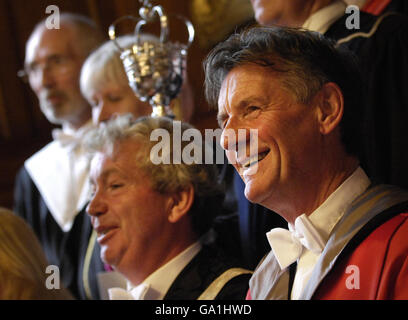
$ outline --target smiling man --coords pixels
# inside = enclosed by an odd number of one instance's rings
[[[87,210],[97,234],[97,240],[101,247],[101,256],[103,260],[125,276],[129,282],[129,291],[118,288],[110,288],[110,299],[158,300],[165,299],[243,299],[248,287],[249,271],[238,268],[238,264],[215,246],[206,243],[204,235],[210,230],[214,218],[221,210],[219,205],[224,196],[217,181],[216,164],[183,163],[173,164],[153,164],[151,150],[157,142],[150,140],[151,133],[156,129],[167,130],[172,140],[178,138],[173,136],[173,121],[166,118],[140,118],[136,120],[129,114],[109,120],[93,132],[88,141],[89,146],[93,153],[90,176],[94,191],[92,198]],[[173,160],[180,149],[167,146],[162,152],[167,152]],[[182,134],[192,127],[184,123],[181,127]],[[200,148],[207,148],[204,143],[194,141]],[[184,140],[180,142],[183,148],[189,143]]]
[[[259,299],[406,299],[408,295],[408,235],[408,193],[395,187],[373,184],[359,165],[361,112],[359,71],[350,53],[335,47],[334,43],[316,32],[277,28],[253,28],[233,36],[215,47],[206,59],[206,94],[210,103],[218,106],[218,119],[222,130],[222,147],[245,183],[245,194],[248,199],[278,213],[288,222],[289,230],[275,228],[266,234],[272,250],[258,266],[250,282],[250,298]],[[251,135],[242,135],[235,142],[233,131],[258,129],[258,151],[250,153]],[[241,156],[238,151],[246,144],[246,156]],[[349,275],[350,265],[360,273]],[[350,285],[350,275],[357,286]],[[248,163],[254,156],[259,158]]]
[[[300,27],[307,30],[319,32],[336,41],[341,46],[349,49],[356,54],[363,77],[363,85],[359,93],[362,97],[365,117],[361,123],[365,130],[359,165],[369,174],[372,181],[400,186],[404,188],[408,188],[408,167],[404,164],[408,163],[408,144],[405,138],[405,126],[408,114],[405,107],[408,103],[406,92],[408,58],[407,49],[408,20],[406,16],[395,13],[401,10],[395,2],[407,2],[403,1],[376,0],[374,1],[312,0],[251,0],[255,19],[262,26]],[[268,247],[266,240],[258,236],[264,231],[280,224],[279,220],[272,219],[275,215],[269,210],[258,205],[249,203],[244,196],[244,187],[238,176],[234,175],[234,186],[237,197],[241,236],[246,256],[255,261],[265,254]],[[360,12],[348,7],[349,3],[361,6],[366,3]],[[363,9],[378,9],[376,16],[366,13]],[[379,14],[388,2],[389,4],[386,12]],[[399,10],[387,10],[391,7]]]

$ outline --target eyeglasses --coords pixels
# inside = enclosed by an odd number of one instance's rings
[[[62,55],[52,55],[48,57],[44,62],[34,62],[24,67],[24,69],[18,71],[17,76],[23,79],[24,82],[28,82],[28,80],[33,80],[37,79],[43,72],[47,71],[51,75],[61,75],[65,74],[71,70],[73,60],[71,57]]]

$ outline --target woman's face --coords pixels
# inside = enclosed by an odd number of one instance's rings
[[[151,115],[152,109],[149,103],[140,101],[136,96],[130,87],[131,86],[118,84],[111,81],[97,88],[91,88],[87,95],[87,99],[92,108],[92,117],[94,124],[97,124],[108,120],[115,114],[119,115],[129,113],[133,114],[136,118],[142,116]]]

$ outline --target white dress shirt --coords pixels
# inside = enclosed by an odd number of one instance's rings
[[[315,31],[324,34],[329,28],[332,24],[345,14],[345,11],[348,5],[343,1],[339,0],[319,10],[311,15],[304,23],[302,27],[303,28],[311,31]]]
[[[368,188],[371,182],[361,167],[358,167],[351,176],[346,179],[313,213],[307,216],[326,243],[329,238],[331,232],[339,220],[340,220],[351,203]],[[305,287],[310,277],[314,267],[321,254],[317,254],[303,247],[303,251],[297,262],[297,268],[290,298],[296,301]]]

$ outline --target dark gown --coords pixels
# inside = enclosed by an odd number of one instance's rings
[[[404,188],[408,188],[408,141],[405,127],[408,122],[408,22],[406,16],[399,14],[393,14],[383,19],[375,33],[370,38],[358,37],[341,44],[355,53],[359,61],[364,83],[363,98],[364,103],[363,142],[362,166],[374,182],[394,184]],[[238,205],[238,219],[242,250],[249,267],[254,267],[259,261],[270,249],[265,233],[275,227],[287,227],[287,223],[275,213],[259,205],[250,203],[244,196],[244,184],[238,174],[234,171],[234,189]],[[347,15],[343,16],[332,25],[325,35],[337,41],[352,34],[359,32],[368,33],[380,18],[361,11],[360,22],[360,30],[348,30],[345,26]]]
[[[391,11],[396,12],[407,14],[408,12],[408,2],[405,0],[392,0],[387,6],[384,10],[383,12]]]
[[[91,257],[89,267],[85,265],[85,258],[92,229],[89,216],[85,213],[85,206],[76,216],[72,227],[68,232],[64,232],[53,218],[36,186],[28,173],[23,166],[19,172],[16,178],[14,194],[14,209],[15,213],[25,219],[33,229],[41,243],[49,263],[58,266],[60,271],[61,283],[78,299],[99,299],[98,287],[96,280],[96,274],[100,271],[104,271],[104,266],[99,256],[99,247],[96,247],[95,253]],[[86,293],[84,283],[84,279],[89,285],[88,296]],[[88,271],[87,276],[83,277],[83,272],[84,266]]]
[[[204,245],[200,252],[196,255],[177,277],[170,287],[163,300],[196,300],[215,279],[225,271],[231,268],[241,267],[242,265],[234,259],[226,255],[225,252],[214,245]],[[250,273],[245,273],[230,279],[222,288],[218,293],[215,300],[244,300],[249,287]]]
[[[347,16],[342,17],[332,25],[325,35],[336,40],[342,39],[356,32],[368,33],[375,28],[375,24],[382,19],[376,30],[371,37],[356,37],[341,44],[355,53],[358,59],[362,74],[364,87],[362,94],[364,109],[363,121],[362,126],[364,130],[363,141],[364,148],[363,150],[362,165],[374,182],[391,184],[406,188],[408,187],[408,145],[405,126],[408,121],[408,92],[407,88],[408,80],[408,16],[389,12],[385,18],[374,16],[361,12],[360,20],[361,30],[349,30],[344,27]]]

